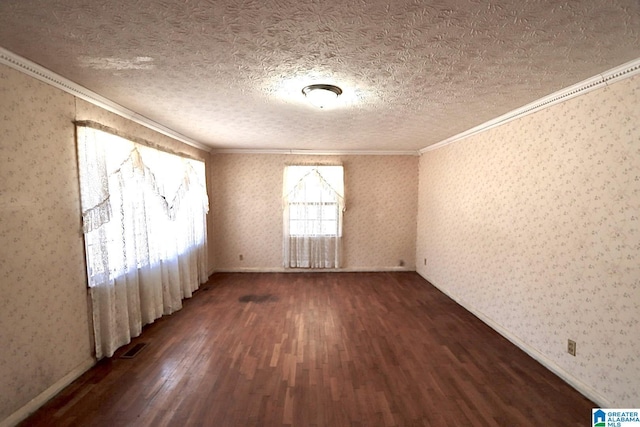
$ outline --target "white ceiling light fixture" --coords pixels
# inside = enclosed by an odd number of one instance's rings
[[[342,93],[342,89],[334,85],[324,84],[313,84],[303,88],[302,92],[312,105],[322,109],[326,107],[329,107],[335,103],[337,99]]]

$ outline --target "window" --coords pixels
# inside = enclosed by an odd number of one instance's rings
[[[318,201],[310,202],[297,201],[289,203],[289,231],[291,236],[338,236],[339,231],[338,222],[338,203],[334,201],[325,201],[327,202]]]
[[[129,342],[131,337],[139,335],[143,326],[165,314],[169,314],[181,308],[183,298],[189,297],[206,279],[206,217],[208,206],[205,183],[205,167],[203,162],[164,152],[105,131],[105,127],[89,122],[80,122],[77,128],[81,197],[87,264],[88,282],[91,294],[97,357],[111,356],[117,348]]]
[[[286,166],[284,176],[284,230],[285,266],[305,268],[335,268],[339,266],[340,250],[342,231],[342,213],[344,209],[343,166]]]

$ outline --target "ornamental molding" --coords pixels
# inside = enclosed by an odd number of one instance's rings
[[[471,136],[504,124],[511,121],[539,111],[549,107],[606,86],[623,79],[629,78],[640,73],[640,58],[638,58],[588,79],[539,99],[520,108],[511,111],[505,114],[442,141],[419,150],[420,154],[438,149]]]
[[[207,152],[215,153],[260,154],[323,155],[405,155],[414,156],[438,149],[471,136],[502,125],[525,116],[624,79],[640,74],[640,58],[626,63],[566,88],[558,91],[468,130],[417,151],[383,151],[349,150],[320,151],[314,150],[272,150],[238,149],[216,149],[181,134],[110,100],[47,69],[29,60],[0,47],[0,63],[50,85],[99,107],[174,139]]]
[[[143,126],[174,139],[204,151],[211,152],[211,147],[205,145],[181,134],[133,111],[122,106],[96,93],[57,74],[50,70],[12,52],[0,47],[0,63],[59,89],[76,97]]]

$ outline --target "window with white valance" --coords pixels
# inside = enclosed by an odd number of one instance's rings
[[[170,314],[182,307],[182,299],[188,297],[206,280],[206,216],[208,209],[204,162],[160,150],[105,131],[100,125],[81,122],[77,124],[77,133],[82,211],[89,287],[91,295],[97,358],[111,357],[117,348],[129,342],[131,338],[140,334],[143,326],[166,314]]]
[[[284,222],[284,266],[288,268],[340,268],[342,232],[342,218],[345,207],[344,200],[344,172],[342,166],[315,166],[294,165],[285,167],[283,184]]]

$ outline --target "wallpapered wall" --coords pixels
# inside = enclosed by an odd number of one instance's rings
[[[296,163],[343,163],[345,168],[346,211],[344,217],[344,254],[343,258],[344,268],[357,269],[374,269],[399,268],[401,259],[405,264],[403,268],[415,270],[415,235],[417,204],[418,156],[345,156],[341,157],[258,154],[214,154],[212,158],[213,216],[216,244],[214,265],[217,270],[283,270],[282,239],[282,180],[284,165]],[[238,260],[241,253],[245,260]]]
[[[635,76],[437,150],[427,152],[421,157],[417,239],[418,272],[468,308],[480,314],[569,375],[616,407],[640,407],[640,78]],[[566,351],[568,337],[577,341],[577,357],[572,357]]]
[[[80,219],[80,206],[74,135],[74,97],[8,68],[0,65],[0,344],[0,421],[5,418],[90,358],[92,350],[86,293],[86,279]]]
[[[187,146],[92,105],[0,64],[0,422],[69,374],[91,365],[93,348],[86,285],[74,127],[72,121],[76,119],[93,120],[180,151],[208,160],[208,154]]]

